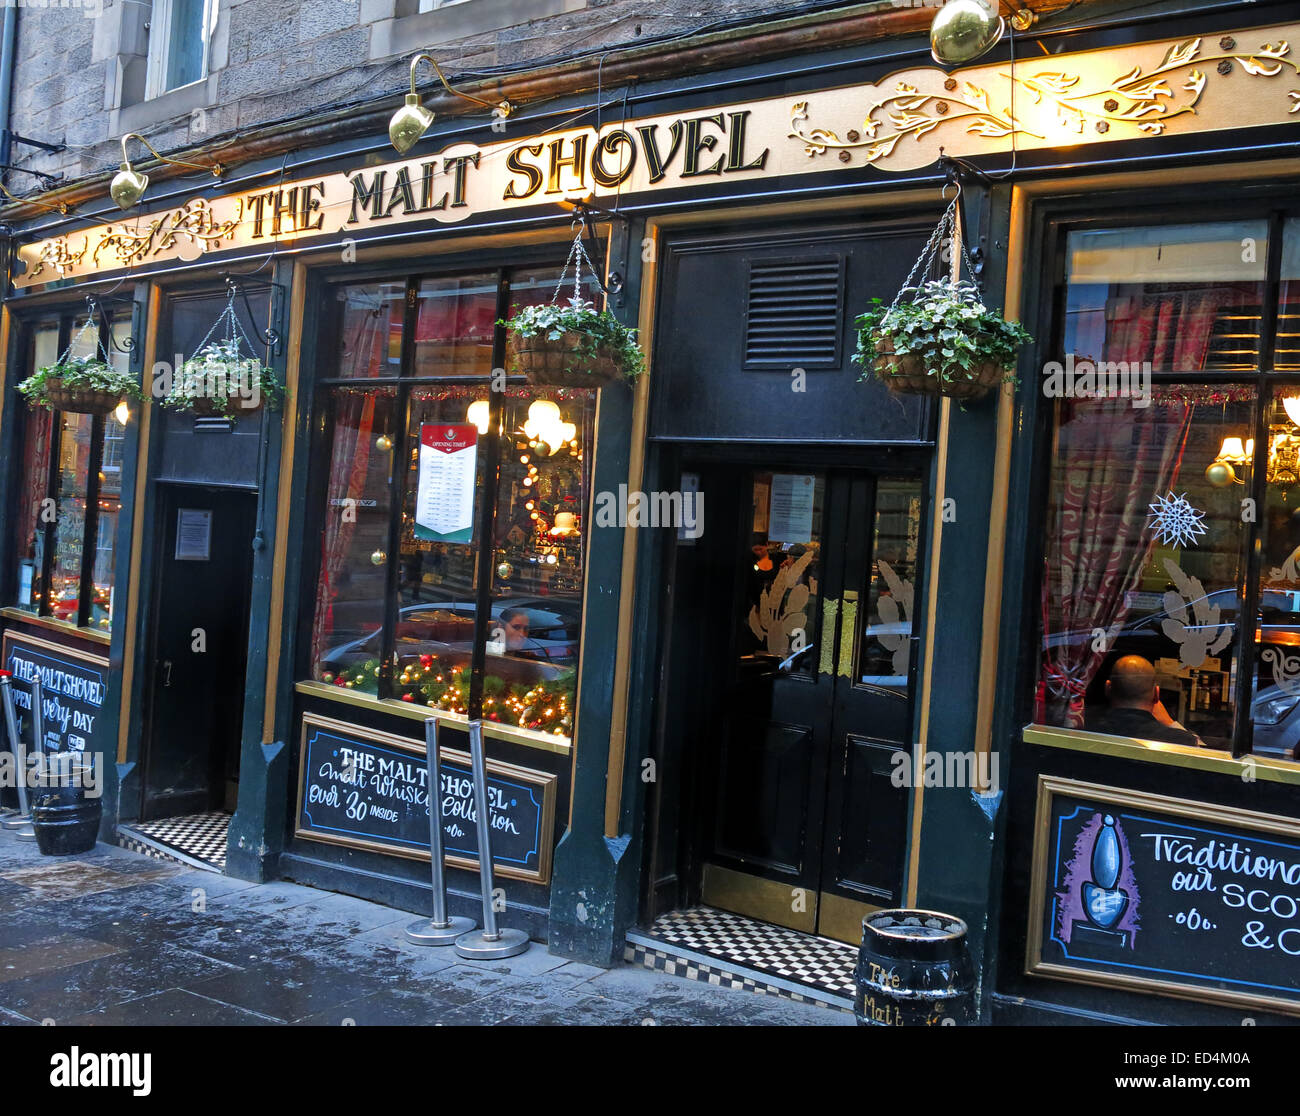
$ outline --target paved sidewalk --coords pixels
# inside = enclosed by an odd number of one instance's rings
[[[744,991],[720,988],[627,965],[608,971],[552,956],[535,942],[524,955],[501,962],[463,962],[451,950],[409,946],[402,935],[414,915],[354,898],[282,882],[253,885],[103,845],[81,857],[51,858],[0,830],[0,1022],[66,1025],[223,1025],[292,1023],[322,1025],[776,1025],[853,1026],[851,1014]]]

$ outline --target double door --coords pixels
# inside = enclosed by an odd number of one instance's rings
[[[710,565],[716,572],[732,571],[725,657],[715,661],[711,682],[714,693],[707,737],[714,743],[712,791],[701,877],[703,902],[793,928],[857,943],[864,913],[900,902],[908,809],[907,790],[895,781],[899,753],[910,751],[924,494],[919,472],[737,469],[713,478],[713,488],[729,490],[735,530],[714,535],[712,548],[730,548],[730,559],[715,552]]]

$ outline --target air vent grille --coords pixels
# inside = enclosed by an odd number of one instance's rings
[[[233,429],[233,424],[229,418],[206,417],[196,417],[194,421],[194,433],[219,433],[228,432]]]
[[[747,368],[839,367],[841,352],[844,262],[841,256],[818,259],[772,260],[750,263],[743,362]]]

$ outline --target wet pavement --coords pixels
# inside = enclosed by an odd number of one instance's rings
[[[521,956],[498,962],[464,962],[450,949],[409,946],[402,933],[415,915],[369,902],[284,882],[256,885],[102,845],[83,857],[51,858],[0,830],[0,1023],[69,1025],[251,1025],[292,1023],[314,1025],[704,1025],[853,1026],[847,1013],[746,991],[721,988],[625,964],[609,971],[553,956],[536,942]]]

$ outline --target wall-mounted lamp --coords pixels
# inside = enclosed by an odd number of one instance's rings
[[[426,60],[431,64],[443,86],[455,96],[493,110],[502,119],[508,117],[516,108],[508,100],[490,102],[454,89],[447,81],[436,60],[430,54],[418,53],[410,60],[410,86],[403,106],[391,117],[389,129],[390,143],[401,154],[406,154],[433,123],[436,114],[423,106],[416,90],[416,71],[419,61]]]
[[[132,168],[127,151],[127,140],[133,138],[138,139],[154,157],[164,163],[200,170],[210,171],[217,178],[225,171],[221,163],[203,165],[172,159],[159,154],[144,137],[136,133],[127,133],[121,138],[122,156],[121,168],[110,184],[110,194],[116,204],[123,210],[131,209],[141,198],[149,185],[149,175],[138,173]]]
[[[942,65],[955,65],[971,62],[993,48],[1003,37],[1006,22],[998,11],[997,0],[991,4],[981,0],[949,0],[935,16],[931,26],[931,49],[933,58]],[[1032,26],[1038,17],[1026,7],[1011,13],[1010,22],[1015,29],[1023,31]]]

